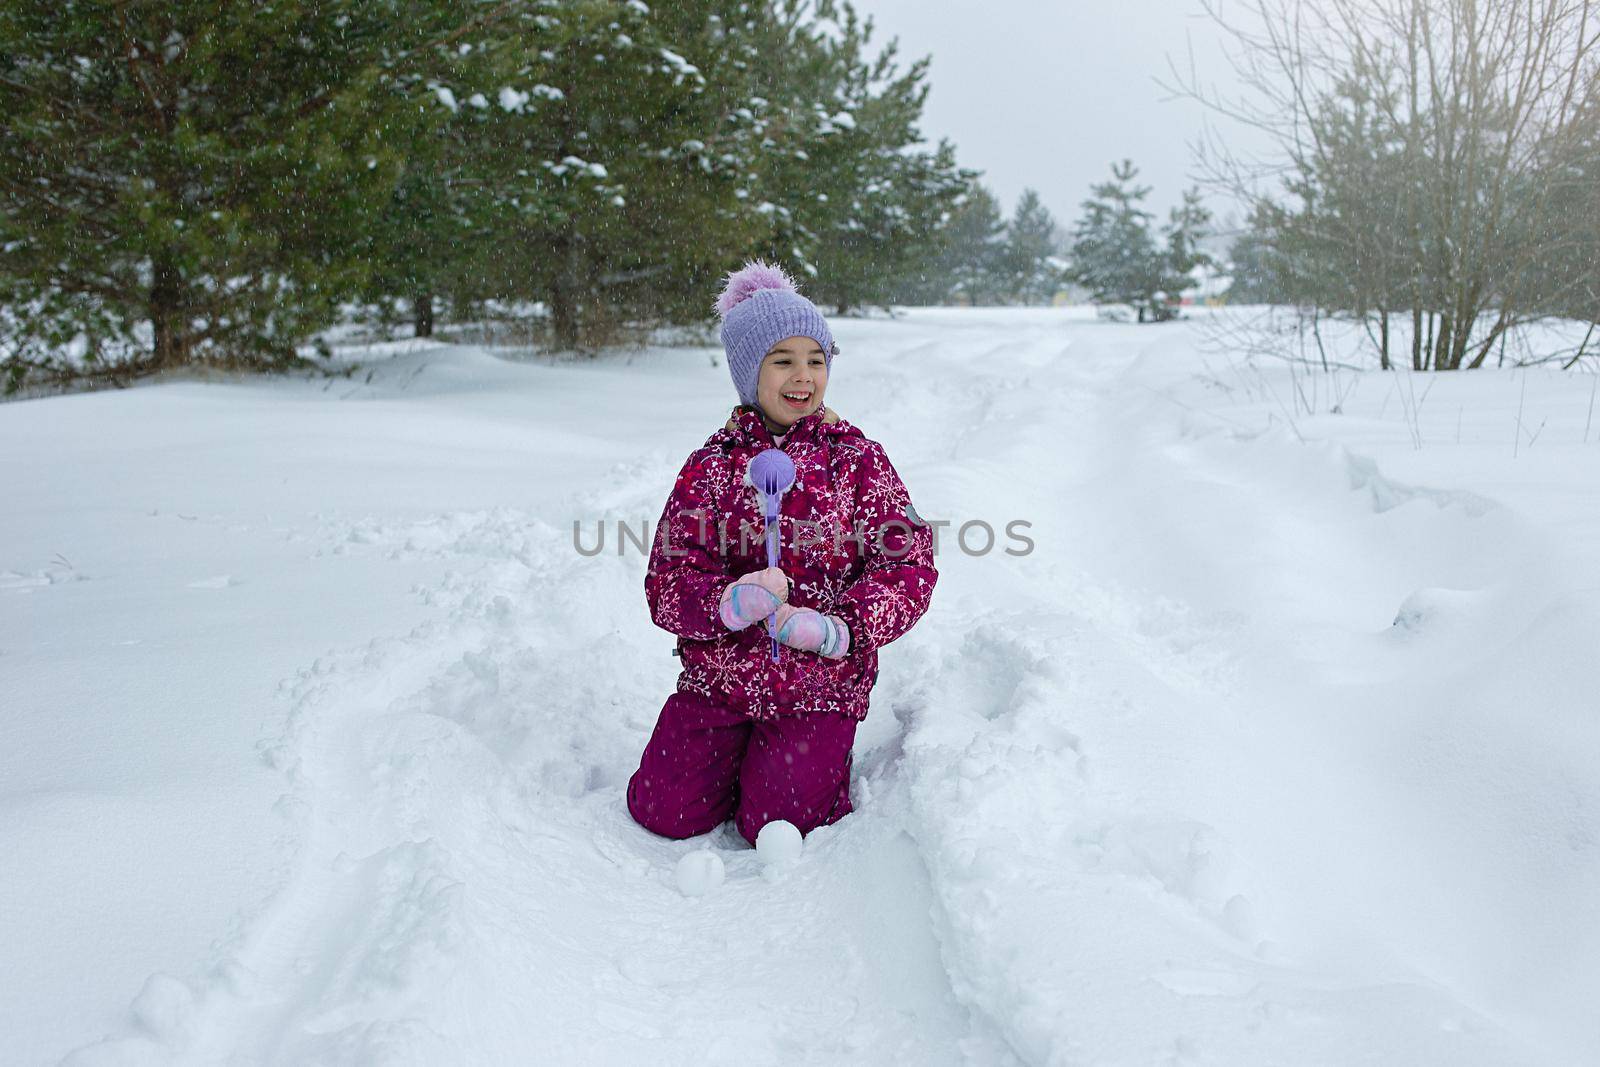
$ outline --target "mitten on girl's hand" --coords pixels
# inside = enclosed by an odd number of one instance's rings
[[[841,659],[848,653],[850,638],[848,627],[836,616],[824,615],[810,608],[799,608],[786,604],[777,609],[776,615],[767,623],[767,629],[780,643],[802,651],[814,652],[827,658]]]
[[[724,589],[719,602],[719,613],[722,623],[730,630],[739,631],[758,621],[771,615],[775,609],[787,602],[789,591],[789,580],[780,567],[768,567],[742,576]]]

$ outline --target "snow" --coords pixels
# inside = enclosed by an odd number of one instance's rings
[[[681,84],[686,77],[692,77],[703,82],[703,77],[697,67],[679,54],[667,48],[660,48],[659,52],[665,63],[663,70],[674,75],[674,84]]]
[[[721,885],[725,877],[725,866],[721,858],[713,851],[706,849],[686,853],[678,862],[674,871],[678,890],[685,896],[700,896]]]
[[[608,177],[608,170],[604,165],[597,162],[590,162],[575,156],[570,155],[563,157],[559,164],[546,162],[545,167],[559,176],[563,176],[570,170],[574,170],[580,173],[586,174],[593,178],[602,180]]]
[[[763,864],[770,866],[791,863],[799,859],[803,849],[803,839],[798,829],[791,823],[785,820],[776,820],[764,825],[757,834],[755,846],[758,857]]]
[[[933,610],[883,654],[872,713],[857,734],[853,815],[813,832],[780,879],[729,825],[693,841],[658,839],[631,823],[622,793],[677,670],[669,636],[649,625],[637,550],[575,551],[574,523],[654,522],[681,460],[725,417],[731,387],[712,350],[653,348],[591,362],[499,358],[485,349],[410,341],[360,351],[374,363],[346,380],[184,381],[0,406],[0,688],[6,695],[0,864],[0,1025],[7,1063],[591,1063],[1584,1064],[1600,1056],[1600,728],[1593,694],[1600,690],[1600,435],[1586,425],[1592,378],[1547,368],[1438,376],[1312,371],[1209,346],[1214,321],[1119,325],[1069,309],[917,309],[900,318],[841,319],[829,403],[885,445],[926,520],[946,520]],[[1029,552],[1010,539],[955,536],[971,522],[1028,522]],[[679,866],[699,852],[724,880],[686,898]]]

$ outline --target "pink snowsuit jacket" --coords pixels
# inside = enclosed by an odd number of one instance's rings
[[[685,461],[657,526],[644,587],[654,623],[677,636],[682,668],[676,689],[716,700],[757,720],[824,711],[864,720],[877,674],[877,649],[907,632],[927,609],[936,580],[932,529],[915,514],[906,488],[880,445],[825,408],[794,423],[781,445],[796,467],[796,484],[783,495],[778,523],[781,534],[779,565],[792,580],[789,603],[839,617],[851,631],[849,653],[838,661],[779,645],[779,662],[772,662],[770,636],[761,622],[732,633],[719,620],[719,598],[727,583],[767,566],[759,494],[745,480],[750,458],[775,444],[759,413],[742,409]]]

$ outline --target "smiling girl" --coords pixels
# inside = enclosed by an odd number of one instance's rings
[[[850,813],[851,746],[877,677],[877,649],[904,634],[927,609],[936,580],[930,527],[921,522],[883,448],[825,406],[824,399],[836,347],[824,317],[779,268],[752,262],[730,276],[717,304],[728,365],[742,405],[682,466],[656,531],[644,587],[654,623],[676,635],[682,670],[628,786],[628,810],[641,825],[665,837],[684,838],[711,831],[732,815],[742,836],[753,844],[765,823],[786,819],[803,833]],[[779,565],[767,567],[759,495],[746,478],[750,459],[768,448],[781,448],[795,464],[796,481],[781,498]],[[781,644],[776,661],[771,654],[771,636]]]

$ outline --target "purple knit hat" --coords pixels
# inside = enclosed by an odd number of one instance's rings
[[[730,273],[715,308],[722,319],[720,337],[726,351],[729,370],[742,404],[755,405],[760,364],[773,345],[789,337],[808,337],[818,341],[829,369],[837,349],[826,321],[816,307],[798,292],[794,282],[781,268],[753,260],[737,271]]]

